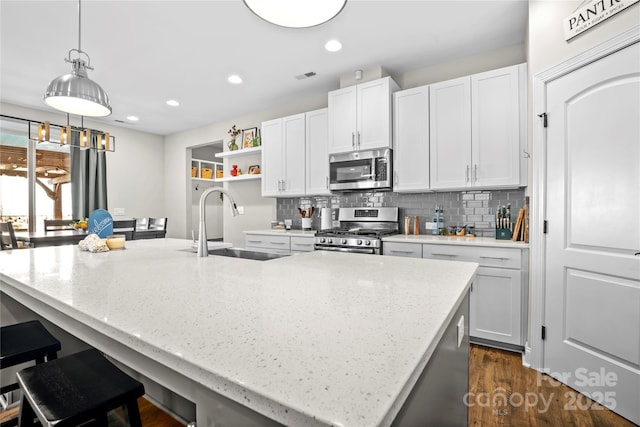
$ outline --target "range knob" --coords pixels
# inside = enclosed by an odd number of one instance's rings
[[[325,243],[325,241],[326,241],[324,237],[323,237],[321,238],[320,239],[320,243]]]
[[[365,244],[366,246],[370,246],[371,245],[371,241],[369,240],[367,240]]]
[[[362,243],[363,243],[361,239],[358,239],[357,241],[357,245],[362,245]]]
[[[333,241],[330,237],[328,240],[327,238],[327,243],[332,244],[333,242]]]
[[[346,244],[347,243],[347,239],[341,239],[341,244]]]

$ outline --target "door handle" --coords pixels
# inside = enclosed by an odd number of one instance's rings
[[[470,166],[468,165],[466,165],[465,176],[465,183],[469,182],[469,174]]]
[[[326,180],[326,189],[329,189],[329,178],[327,175]]]
[[[477,164],[475,164],[474,167],[474,182],[477,182],[478,178],[477,177]]]
[[[355,149],[355,135],[353,131],[352,134],[352,148]]]
[[[360,132],[357,132],[357,136],[356,141],[357,148],[360,148]]]

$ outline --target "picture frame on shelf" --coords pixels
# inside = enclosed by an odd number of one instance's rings
[[[254,140],[257,136],[257,127],[252,127],[254,128],[244,129],[242,133],[242,148],[251,148],[254,146],[253,143]]]
[[[248,174],[260,174],[260,166],[258,165],[250,165],[248,168]]]

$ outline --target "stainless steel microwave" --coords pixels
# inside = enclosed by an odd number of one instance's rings
[[[376,150],[360,151],[354,152],[329,155],[329,186],[330,190],[361,190],[372,189],[389,190],[392,186],[392,149],[380,149]]]

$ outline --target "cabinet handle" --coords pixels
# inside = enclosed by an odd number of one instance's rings
[[[271,241],[268,243],[276,245],[284,245],[285,243],[286,242]]]
[[[503,260],[508,260],[511,258],[497,257],[485,256],[481,256],[478,258],[485,259],[491,259],[505,261]]]
[[[282,190],[283,192],[286,191],[286,180],[283,179],[282,182]]]
[[[329,189],[329,178],[327,175],[326,180],[326,189]]]
[[[393,253],[401,253],[410,254],[415,252],[408,250],[395,250],[393,249],[389,251]]]
[[[360,148],[360,132],[357,132],[357,137],[356,141],[357,145],[357,148]]]
[[[355,149],[355,135],[353,131],[352,134],[352,148]]]
[[[262,241],[260,240],[247,240],[248,243],[262,243]]]
[[[474,182],[477,182],[478,178],[477,177],[477,164],[475,164],[474,167]]]
[[[465,183],[469,182],[469,172],[470,166],[468,165],[466,165],[465,176]]]
[[[435,256],[440,256],[453,257],[457,257],[457,255],[453,254],[436,253],[433,253],[430,255]]]

